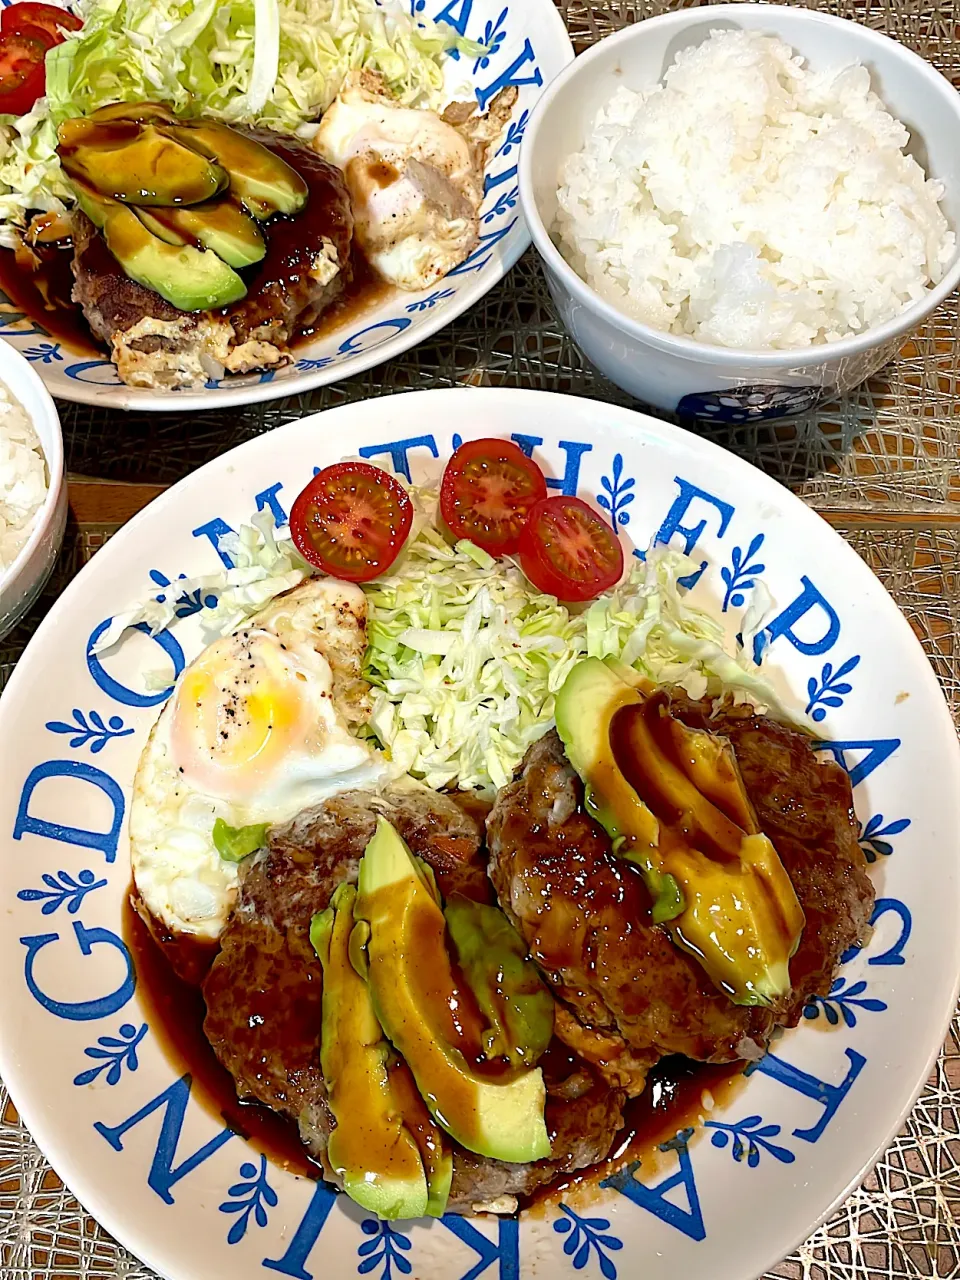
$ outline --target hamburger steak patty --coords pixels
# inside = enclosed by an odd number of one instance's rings
[[[108,346],[122,380],[130,386],[182,388],[204,384],[208,378],[289,364],[289,342],[299,333],[311,328],[351,280],[352,209],[342,174],[309,147],[286,138],[281,146],[273,134],[237,129],[264,144],[298,171],[310,190],[306,207],[294,218],[276,216],[263,226],[268,251],[263,260],[242,273],[248,285],[245,298],[219,311],[182,312],[159,295],[128,277],[107,247],[102,235],[79,210],[74,215],[73,300],[80,304],[92,332]]]
[[[390,820],[415,853],[432,866],[444,896],[457,891],[477,900],[492,900],[477,826],[452,799],[417,785],[391,788],[381,795],[360,791],[341,794],[270,832],[268,848],[242,864],[237,904],[221,938],[221,948],[202,988],[208,1010],[204,1030],[220,1061],[233,1076],[240,1099],[255,1100],[297,1121],[305,1146],[321,1162],[335,1120],[329,1110],[319,1062],[322,969],[308,939],[311,917],[325,908],[340,882],[356,882],[359,861],[381,815]],[[599,1083],[592,1071],[558,1047],[545,1055],[543,1066],[549,1092],[546,1119],[554,1147],[552,1159],[532,1165],[508,1164],[476,1156],[453,1144],[454,1172],[449,1211],[470,1213],[474,1206],[529,1192],[563,1172],[589,1165],[605,1157],[622,1122],[622,1093]]]
[[[695,702],[676,690],[671,694],[671,712],[687,725],[727,736],[733,744],[748,796],[792,880],[807,920],[799,947],[789,966],[794,990],[776,1009],[735,1006],[714,986],[696,960],[673,944],[665,930],[650,923],[650,899],[638,870],[612,855],[609,837],[584,809],[582,783],[567,761],[561,741],[553,730],[528,750],[517,779],[500,792],[487,824],[491,876],[501,904],[522,934],[565,1009],[556,1022],[557,1036],[597,1065],[608,1080],[634,1094],[642,1090],[646,1072],[661,1055],[680,1054],[696,1060],[724,1062],[761,1056],[775,1025],[795,1026],[810,995],[827,993],[841,953],[865,936],[875,898],[860,848],[849,778],[835,763],[819,760],[806,736],[742,706]]]

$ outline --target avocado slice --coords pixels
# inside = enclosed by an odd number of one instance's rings
[[[209,121],[198,121],[163,127],[167,135],[215,162],[229,173],[232,192],[255,218],[262,221],[277,213],[292,215],[300,211],[307,202],[308,187],[301,175],[266,146],[223,124]]]
[[[329,907],[311,920],[310,939],[323,967],[320,1060],[329,1103],[337,1123],[329,1139],[326,1157],[350,1198],[383,1219],[443,1216],[452,1177],[452,1157],[438,1128],[433,1124],[406,1068],[387,1043],[373,1009],[367,984],[354,968],[350,957],[356,887],[343,883],[336,889]]]
[[[201,204],[176,208],[136,209],[140,219],[152,233],[168,243],[197,245],[213,251],[227,264],[236,268],[244,268],[262,260],[266,253],[266,244],[259,228],[254,220],[228,196]]]
[[[371,927],[367,949],[370,991],[380,1024],[411,1069],[419,1091],[434,1118],[463,1146],[478,1154],[510,1162],[533,1161],[550,1156],[551,1147],[544,1120],[545,1090],[540,1069],[484,1070],[483,1019],[468,990],[456,978],[447,947],[444,915],[425,874],[399,834],[382,818],[360,862],[355,917]]]
[[[405,1062],[391,1050],[391,1059],[388,1070],[391,1089],[406,1127],[413,1136],[420,1154],[427,1180],[428,1195],[425,1217],[442,1217],[446,1210],[452,1183],[453,1167],[452,1151],[445,1133],[435,1122],[418,1091],[414,1078]]]
[[[573,667],[557,697],[555,721],[569,760],[585,784],[587,808],[613,838],[613,852],[640,867],[653,899],[652,920],[666,925],[675,943],[694,955],[716,985],[737,1005],[769,1005],[790,991],[789,960],[797,948],[805,921],[796,893],[771,841],[760,831],[731,748],[715,736],[689,729],[670,715],[667,700],[624,681],[602,661],[590,657]]]
[[[69,118],[60,123],[57,130],[59,146],[71,149],[83,144],[114,147],[139,137],[142,124],[158,120],[167,123],[178,123],[175,114],[162,104],[149,102],[135,103],[117,102],[98,109],[89,116]]]
[[[74,182],[79,204],[83,211],[102,231],[108,248],[130,278],[159,294],[180,311],[199,311],[225,306],[245,296],[246,287],[242,278],[210,250],[202,251],[190,246],[176,246],[165,243],[149,231],[131,208],[101,196],[84,185]]]
[[[545,1051],[553,1035],[555,1004],[533,961],[529,959],[526,945],[500,909],[454,893],[447,900],[444,913],[458,964],[488,1025],[483,1037],[484,1053],[489,1061],[504,1057],[515,1067],[533,1067]]]
[[[211,199],[227,187],[229,179],[225,169],[150,123],[144,125],[117,122],[97,125],[84,137],[75,130],[65,130],[57,151],[64,169],[72,178],[83,182],[98,193],[123,203],[149,207],[191,205]]]

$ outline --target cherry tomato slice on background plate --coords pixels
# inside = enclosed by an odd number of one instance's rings
[[[19,116],[28,112],[45,91],[45,55],[55,42],[44,29],[25,26],[22,31],[0,33],[0,113]]]
[[[493,556],[515,553],[519,546],[520,536],[530,511],[536,503],[547,496],[546,481],[538,466],[513,442],[496,439],[479,439],[464,443],[454,452],[443,474],[440,491],[440,512],[445,523],[454,537],[469,539]]]
[[[27,26],[46,31],[53,39],[53,43],[60,43],[65,38],[61,33],[61,29],[72,31],[80,30],[83,24],[79,16],[57,6],[23,0],[23,2],[8,5],[0,11],[0,30],[3,34],[20,32]]]
[[[300,553],[310,563],[332,576],[351,582],[365,582],[386,571],[397,557],[410,531],[413,513],[411,501],[402,485],[385,471],[371,464],[346,462],[332,465],[320,471],[295,500],[290,515],[291,536]]]
[[[608,523],[586,503],[575,497],[557,496],[541,500],[532,509],[519,541],[519,560],[523,572],[536,588],[565,602],[578,603],[589,601],[616,585],[623,573],[624,559],[622,546]]]

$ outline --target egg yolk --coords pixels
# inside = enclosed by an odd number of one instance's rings
[[[249,630],[214,642],[184,674],[177,691],[171,730],[171,747],[175,764],[193,788],[211,796],[242,805],[252,804],[288,755],[310,734],[309,691],[319,673],[303,671],[291,653],[271,634]]]

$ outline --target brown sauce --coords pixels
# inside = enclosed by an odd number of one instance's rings
[[[322,1173],[304,1150],[293,1122],[256,1103],[241,1103],[236,1096],[233,1078],[220,1064],[202,1030],[206,1008],[200,988],[178,979],[163,951],[129,902],[125,903],[122,933],[137,972],[138,991],[153,1034],[176,1072],[192,1074],[192,1098],[278,1166],[300,1176],[318,1179]],[[561,1177],[532,1195],[524,1208],[548,1206],[567,1196],[596,1194],[599,1183],[635,1160],[645,1164],[660,1145],[687,1127],[694,1127],[704,1112],[704,1091],[709,1091],[719,1107],[739,1083],[745,1063],[714,1066],[676,1057],[663,1060],[651,1073],[644,1093],[626,1105],[624,1126],[608,1159],[599,1165]]]
[[[177,1073],[189,1072],[193,1078],[192,1098],[274,1163],[298,1175],[316,1179],[322,1175],[301,1144],[295,1124],[257,1103],[241,1103],[237,1097],[232,1076],[221,1066],[202,1030],[206,1009],[200,988],[178,979],[162,950],[128,900],[124,907],[122,934],[137,973],[138,990],[151,1031]]]
[[[353,278],[333,304],[311,325],[299,332],[291,343],[291,348],[296,349],[353,325],[383,302],[397,295],[401,292],[378,275],[355,243],[351,250],[351,260],[353,268]]]
[[[38,245],[35,250],[42,261],[39,269],[32,273],[18,266],[13,249],[0,249],[0,287],[20,313],[47,331],[54,341],[61,343],[76,354],[95,359],[103,359],[105,352],[91,332],[79,305],[70,299],[74,281],[71,269],[72,245]]]
[[[643,1093],[625,1104],[623,1125],[606,1160],[589,1168],[561,1176],[526,1199],[522,1207],[529,1210],[552,1205],[571,1195],[589,1196],[596,1194],[605,1179],[637,1162],[644,1166],[650,1164],[661,1146],[685,1129],[697,1127],[706,1110],[704,1094],[709,1093],[718,1108],[728,1100],[742,1082],[746,1062],[717,1065],[696,1062],[678,1056],[663,1059],[651,1070]]]
[[[678,753],[678,744],[671,731],[674,723],[663,711],[665,705],[658,694],[642,702],[621,706],[611,718],[609,735],[613,759],[625,779],[655,815],[662,829],[683,847],[692,838],[700,852],[719,862],[738,862],[743,831],[724,813],[704,797],[690,780]],[[690,732],[680,725],[681,732]]]
[[[38,325],[43,327],[54,341],[61,343],[75,354],[94,359],[104,359],[107,350],[92,334],[80,306],[70,299],[74,281],[71,269],[72,247],[38,246],[42,266],[33,274],[17,266],[13,250],[0,249],[0,288],[19,312]],[[398,291],[375,272],[361,252],[354,247],[352,255],[354,270],[353,279],[340,296],[311,326],[297,334],[290,346],[295,349],[332,334],[354,323]]]

